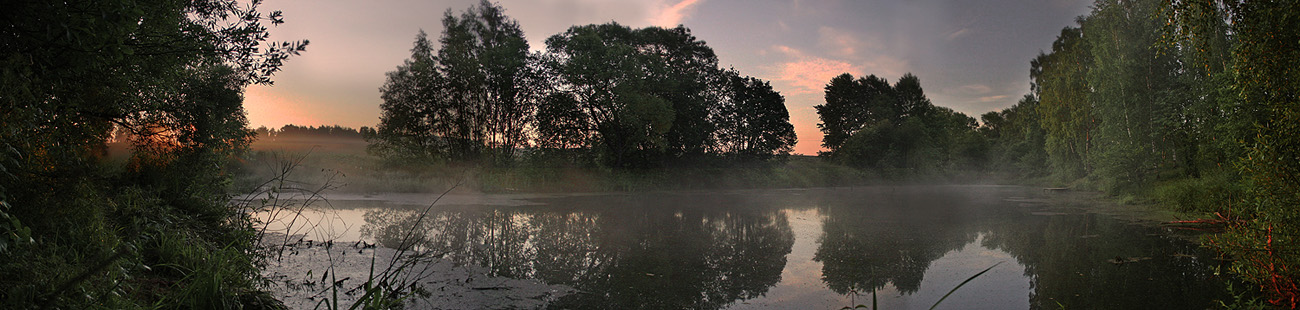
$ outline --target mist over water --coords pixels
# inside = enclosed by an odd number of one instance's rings
[[[986,268],[998,265],[946,298],[940,308],[982,309],[1075,308],[1137,309],[1202,307],[1226,296],[1215,270],[1219,263],[1181,233],[1137,221],[1095,213],[1085,199],[1058,199],[1035,188],[992,186],[881,186],[813,189],[657,192],[629,194],[452,195],[439,202],[419,225],[414,225],[429,196],[416,194],[330,196],[329,207],[314,208],[303,215],[315,224],[311,230],[293,232],[311,238],[333,238],[344,245],[359,241],[395,248],[414,226],[418,247],[445,254],[441,261],[482,273],[475,279],[517,279],[531,282],[494,290],[469,289],[494,302],[470,305],[449,294],[436,294],[418,303],[441,308],[475,307],[626,308],[760,309],[833,308],[871,303],[873,290],[881,309],[926,309],[964,280]],[[521,297],[529,303],[512,303],[519,291],[547,286],[553,293]],[[446,290],[448,285],[473,286],[471,281],[440,282],[430,290]],[[282,273],[306,272],[289,268]]]

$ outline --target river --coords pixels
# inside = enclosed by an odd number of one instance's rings
[[[1012,186],[877,186],[840,188],[587,194],[448,195],[423,212],[438,196],[426,194],[331,195],[299,212],[257,215],[269,222],[271,244],[291,244],[275,254],[266,271],[275,291],[291,306],[308,309],[338,294],[341,304],[356,299],[359,287],[370,274],[372,256],[381,270],[406,239],[410,252],[436,253],[438,258],[424,261],[418,274],[405,278],[420,285],[422,294],[408,301],[412,308],[702,309],[837,309],[859,305],[884,309],[928,309],[954,288],[960,287],[938,305],[943,309],[1201,309],[1226,296],[1221,261],[1195,243],[1195,235],[1143,219],[1092,195]],[[317,279],[332,264],[335,278]],[[338,282],[337,290],[312,282]],[[320,243],[332,239],[329,251]]]

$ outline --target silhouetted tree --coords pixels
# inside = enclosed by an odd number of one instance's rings
[[[380,90],[383,101],[380,106],[381,112],[380,122],[368,148],[372,152],[389,157],[412,157],[416,158],[447,157],[448,145],[444,140],[453,120],[446,110],[449,99],[446,91],[440,85],[440,74],[436,69],[437,64],[434,58],[432,45],[424,32],[420,31],[411,50],[412,56],[394,71],[387,73],[387,80]]]
[[[525,128],[529,124],[538,98],[533,94],[539,91],[533,87],[530,81],[528,44],[517,22],[504,14],[504,8],[485,0],[481,0],[477,6],[471,6],[457,18],[448,9],[443,18],[444,31],[439,41],[441,46],[437,53],[438,69],[443,79],[439,86],[444,87],[449,97],[448,105],[443,108],[453,122],[442,135],[451,143],[450,150],[454,157],[473,158],[483,149],[490,151],[489,157],[509,159],[516,148],[522,146],[526,139]]]
[[[874,169],[888,176],[904,176],[918,174],[950,173],[954,170],[975,171],[981,170],[985,160],[986,142],[974,130],[978,124],[974,119],[947,108],[934,106],[925,95],[916,76],[907,73],[893,87],[885,80],[874,75],[856,79],[851,74],[843,74],[832,79],[826,87],[825,104],[815,106],[822,121],[818,125],[824,134],[822,145],[830,150],[821,155],[851,166]]]
[[[505,15],[502,7],[484,0],[466,10],[457,18],[449,9],[444,15],[440,47],[436,52],[423,30],[417,36],[410,59],[389,74],[381,93],[383,98],[381,122],[377,129],[372,150],[380,154],[464,160],[478,159],[483,156],[502,161],[509,161],[516,149],[524,145],[528,137],[526,131],[542,93],[541,77],[531,70],[538,70],[528,52],[528,45],[517,22]]]
[[[712,49],[692,35],[689,29],[680,26],[673,28],[648,27],[635,31],[632,44],[642,53],[650,56],[663,69],[649,72],[659,75],[650,78],[656,82],[650,85],[648,92],[670,103],[674,115],[672,124],[665,136],[667,155],[673,158],[689,158],[702,156],[714,142],[712,133],[718,126],[710,122],[709,116],[715,112],[718,102],[708,96],[710,85],[722,71],[718,67],[716,55]]]
[[[892,87],[883,79],[873,75],[856,79],[850,74],[845,73],[832,79],[825,88],[825,103],[815,107],[821,120],[817,127],[824,133],[822,146],[833,152],[840,148],[849,137],[859,130],[878,122],[895,122],[895,99]]]
[[[456,17],[448,10],[443,19],[444,29],[437,52],[423,31],[417,38],[410,59],[391,73],[381,91],[383,99],[381,123],[371,137],[371,151],[385,156],[469,160],[490,156],[499,164],[513,162],[515,149],[531,146],[539,148],[535,155],[561,154],[573,160],[583,156],[613,167],[653,167],[672,161],[691,161],[718,155],[763,158],[788,152],[795,140],[782,97],[762,81],[731,76],[718,68],[715,52],[683,27],[634,29],[614,23],[573,27],[547,39],[547,52],[531,54],[516,21],[504,16],[502,7],[483,1]]]
[[[265,130],[265,127],[261,127],[257,130],[259,133],[272,138],[309,138],[313,137],[324,138],[362,138],[364,134],[356,129],[334,125],[312,126],[300,126],[291,124],[287,124],[276,130]],[[366,126],[361,129],[368,129]]]
[[[661,82],[655,77],[664,77],[668,69],[658,55],[640,52],[636,31],[615,23],[600,25],[574,26],[565,32],[547,39],[548,50],[553,56],[549,64],[562,86],[559,96],[552,96],[550,103],[566,105],[555,108],[542,108],[548,111],[580,111],[579,116],[572,113],[555,113],[548,116],[578,116],[562,122],[589,126],[581,130],[591,133],[605,157],[605,161],[616,167],[649,165],[657,163],[667,146],[667,134],[674,124],[675,114],[671,103],[654,93],[655,84]],[[572,99],[578,109],[570,109],[565,95]]]
[[[710,121],[716,128],[714,140],[716,144],[716,153],[741,159],[765,159],[775,155],[788,154],[797,141],[793,126],[789,122],[789,114],[785,106],[784,96],[772,89],[769,83],[753,77],[741,77],[737,72],[728,70],[723,75],[723,95],[713,116]]]

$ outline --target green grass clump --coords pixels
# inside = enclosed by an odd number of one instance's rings
[[[0,252],[0,303],[11,309],[46,308],[88,309],[279,309],[284,307],[263,291],[258,263],[262,259],[256,249],[255,235],[248,217],[230,205],[227,192],[228,179],[219,171],[222,159],[212,157],[189,160],[171,160],[164,163],[133,162],[125,164],[107,161],[94,170],[73,172],[59,171],[61,182],[33,182],[27,187],[12,187],[0,196],[0,229],[2,246]]]
[[[1158,201],[1163,205],[1175,210],[1186,212],[1214,212],[1221,211],[1224,207],[1233,202],[1235,198],[1243,196],[1244,190],[1238,181],[1232,180],[1225,173],[1197,178],[1187,178],[1168,181],[1155,185],[1151,193],[1152,198]]]

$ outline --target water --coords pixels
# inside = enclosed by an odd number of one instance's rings
[[[451,196],[438,203],[418,226],[413,225],[432,195],[333,196],[328,207],[310,208],[294,232],[315,239],[350,243],[362,240],[396,248],[408,234],[415,236],[419,248],[446,254],[441,262],[453,267],[439,272],[446,279],[426,282],[440,292],[425,298],[426,306],[444,308],[509,308],[530,307],[612,309],[839,309],[846,306],[872,305],[873,294],[880,309],[927,309],[965,279],[993,265],[993,269],[960,288],[939,305],[944,309],[1190,309],[1210,307],[1215,299],[1226,299],[1217,261],[1183,233],[1154,225],[1093,212],[1097,201],[1029,188],[984,186],[857,187],[853,188],[649,193],[639,194]],[[498,281],[484,290],[484,279]],[[288,275],[302,270],[277,269]]]

